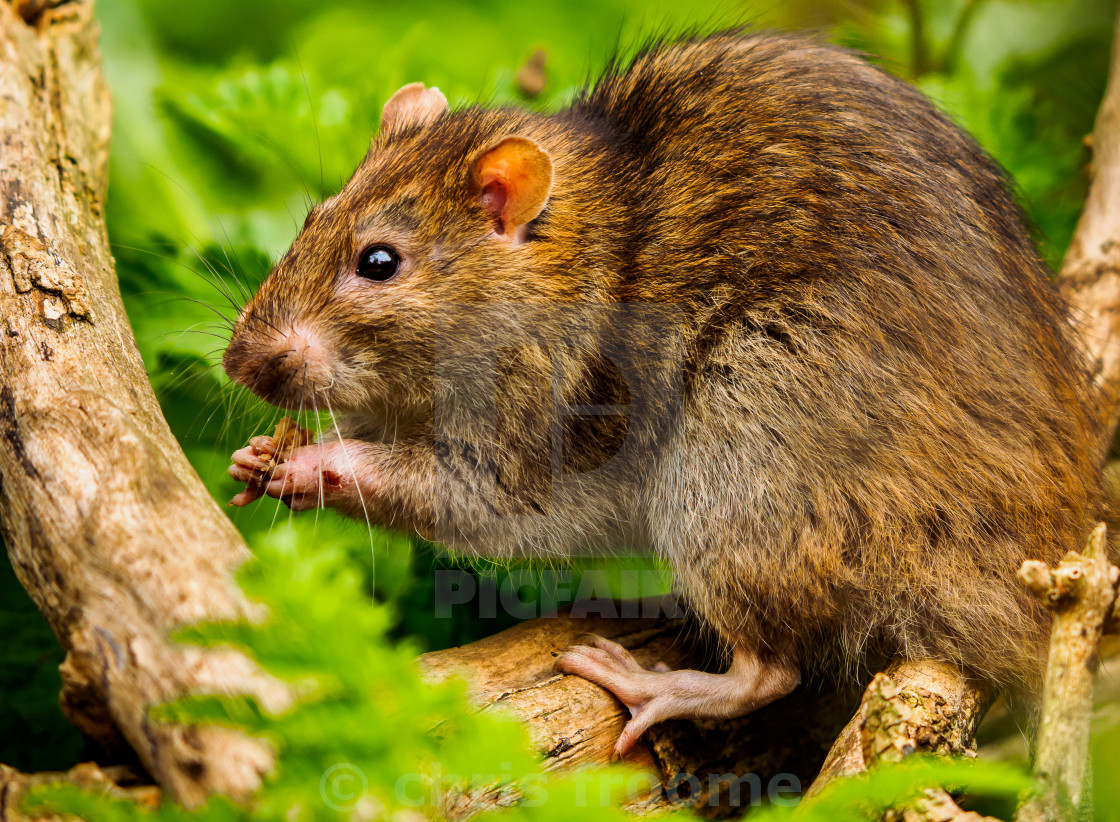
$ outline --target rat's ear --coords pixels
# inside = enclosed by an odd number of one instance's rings
[[[433,121],[447,113],[449,106],[446,98],[436,86],[428,89],[421,83],[412,83],[404,86],[394,93],[384,106],[381,114],[380,127],[382,132],[395,128],[411,125],[422,125]]]
[[[552,186],[553,166],[550,156],[535,142],[524,137],[513,136],[505,138],[483,150],[473,162],[472,173],[482,206],[497,223],[496,235],[517,245],[525,240],[524,226],[539,215],[547,203]]]

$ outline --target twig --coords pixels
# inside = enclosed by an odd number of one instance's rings
[[[915,78],[922,76],[929,70],[929,60],[925,26],[924,11],[921,5],[921,0],[906,0],[906,5],[909,9],[911,21],[911,76]]]
[[[1112,612],[1120,570],[1108,562],[1106,528],[1102,523],[1093,531],[1084,554],[1070,551],[1053,570],[1041,561],[1025,561],[1019,573],[1021,581],[1055,613],[1036,749],[1034,769],[1043,786],[1043,792],[1025,803],[1016,818],[1021,822],[1077,818],[1086,777],[1094,679],[1103,627]]]
[[[939,71],[947,73],[952,71],[958,58],[970,25],[983,0],[966,0],[954,23],[953,29],[937,67]]]

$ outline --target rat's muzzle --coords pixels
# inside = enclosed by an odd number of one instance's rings
[[[317,334],[301,325],[291,327],[286,333],[270,327],[262,331],[253,327],[250,314],[237,327],[223,358],[224,369],[231,379],[247,387],[269,403],[292,410],[318,410],[317,396],[332,382],[331,357]]]

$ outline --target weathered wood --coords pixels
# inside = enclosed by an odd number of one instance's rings
[[[66,772],[48,772],[28,774],[0,765],[0,822],[62,822],[62,818],[55,815],[45,816],[39,815],[29,816],[21,811],[28,790],[37,786],[68,784],[116,798],[131,800],[141,807],[150,810],[157,808],[162,800],[162,793],[158,787],[146,783],[143,778],[126,766],[116,766],[103,769],[94,762],[78,764]]]
[[[612,748],[628,717],[626,710],[609,692],[579,677],[556,674],[552,668],[557,656],[589,632],[620,642],[647,668],[661,661],[670,667],[719,668],[719,655],[680,620],[665,618],[608,618],[597,614],[575,619],[567,608],[555,616],[535,619],[466,646],[424,654],[419,663],[432,681],[460,674],[469,680],[474,701],[485,710],[506,709],[526,722],[546,773],[609,762]],[[715,721],[673,721],[654,726],[626,758],[627,763],[652,775],[627,805],[636,812],[647,813],[686,803],[706,816],[723,816],[752,797],[745,782],[732,792],[728,777],[745,778],[765,792],[775,778],[784,777],[785,790],[799,791],[813,780],[837,731],[858,703],[859,692],[840,693],[811,682],[789,697],[744,718]],[[508,791],[483,787],[448,800],[443,809],[448,819],[461,820],[509,801]],[[696,778],[701,790],[686,800],[664,788],[688,775]]]
[[[819,778],[812,786],[806,797],[810,800],[839,778],[858,774],[881,762],[899,762],[914,753],[975,756],[975,733],[993,697],[992,690],[983,683],[968,679],[955,666],[932,662],[912,663],[900,662],[875,677],[865,692],[859,710],[837,739]],[[997,822],[961,809],[947,792],[939,788],[928,790],[910,807],[887,817],[910,822]]]
[[[241,796],[252,790],[271,765],[271,753],[260,743],[222,728],[190,729],[157,724],[147,717],[147,707],[184,693],[211,690],[255,692],[266,704],[280,705],[287,689],[261,674],[242,655],[177,648],[164,639],[168,629],[207,618],[236,616],[246,608],[229,572],[248,555],[246,546],[193,472],[165,422],[148,381],[118,293],[104,225],[110,114],[90,2],[0,2],[0,348],[0,528],[16,573],[50,623],[64,649],[62,708],[82,731],[109,745],[125,741],[172,796],[193,803],[215,790]]]
[[[816,795],[835,779],[860,773],[877,761],[898,761],[913,752],[966,755],[974,754],[976,730],[994,695],[985,683],[965,677],[955,666],[936,662],[899,662],[876,676],[865,692],[858,711],[836,739],[818,778],[807,794]]]
[[[1109,78],[1090,141],[1092,156],[1090,189],[1070,246],[1064,259],[1059,280],[1062,292],[1081,324],[1080,330],[1088,351],[1095,362],[1097,383],[1103,392],[1101,458],[1106,458],[1120,415],[1120,23],[1119,19],[1114,38]]]
[[[1099,649],[1104,626],[1112,614],[1120,570],[1109,562],[1104,524],[1095,529],[1083,554],[1071,550],[1054,569],[1039,561],[1025,561],[1019,575],[1024,584],[1055,613],[1033,768],[1045,790],[1025,804],[1017,816],[1018,822],[1051,822],[1081,818],[1082,789],[1087,775],[1090,725]]]

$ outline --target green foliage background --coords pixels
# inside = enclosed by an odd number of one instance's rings
[[[103,55],[116,106],[108,221],[121,288],[144,360],[172,428],[215,497],[224,502],[238,490],[225,474],[229,454],[252,434],[271,429],[277,414],[232,390],[217,364],[236,305],[292,240],[311,202],[338,189],[365,152],[385,100],[399,85],[416,80],[441,87],[454,107],[477,100],[556,109],[619,48],[625,52],[650,35],[741,24],[817,30],[834,41],[866,51],[915,81],[1012,173],[1048,260],[1056,267],[1072,233],[1085,190],[1083,136],[1088,133],[1104,86],[1115,3],[1110,0],[925,0],[918,41],[911,4],[891,0],[760,2],[640,0],[579,0],[545,5],[505,0],[392,2],[288,0],[98,0]],[[199,632],[195,639],[234,636],[280,673],[317,680],[320,695],[346,693],[355,700],[344,710],[327,698],[279,723],[250,706],[204,705],[183,710],[245,724],[300,752],[282,778],[303,767],[300,785],[309,786],[329,763],[362,756],[376,768],[411,768],[425,756],[448,756],[447,748],[425,739],[420,713],[381,711],[358,693],[377,682],[386,703],[420,705],[440,721],[469,725],[458,693],[421,690],[407,660],[416,652],[466,642],[506,626],[510,617],[484,619],[465,607],[452,619],[434,618],[433,569],[456,565],[431,546],[322,513],[293,519],[286,510],[264,502],[233,514],[235,523],[264,558],[248,571],[247,585],[279,613],[273,634],[251,636],[231,625]],[[0,569],[0,632],[9,638],[0,651],[0,761],[29,770],[68,767],[88,752],[56,710],[58,647],[6,565]],[[511,756],[523,773],[531,766],[516,730],[482,724],[457,731],[482,747],[477,761],[497,768]],[[538,100],[522,99],[515,82],[516,69],[539,47],[548,55],[548,88]],[[279,812],[299,794],[295,788],[271,794],[268,807]],[[1097,760],[1113,757],[1120,746],[1102,735]],[[320,748],[330,729],[352,747]],[[363,732],[398,720],[409,718],[394,734]],[[476,565],[470,572],[499,577],[510,569]],[[310,629],[330,630],[339,623],[329,643]],[[357,680],[338,675],[347,664]]]

